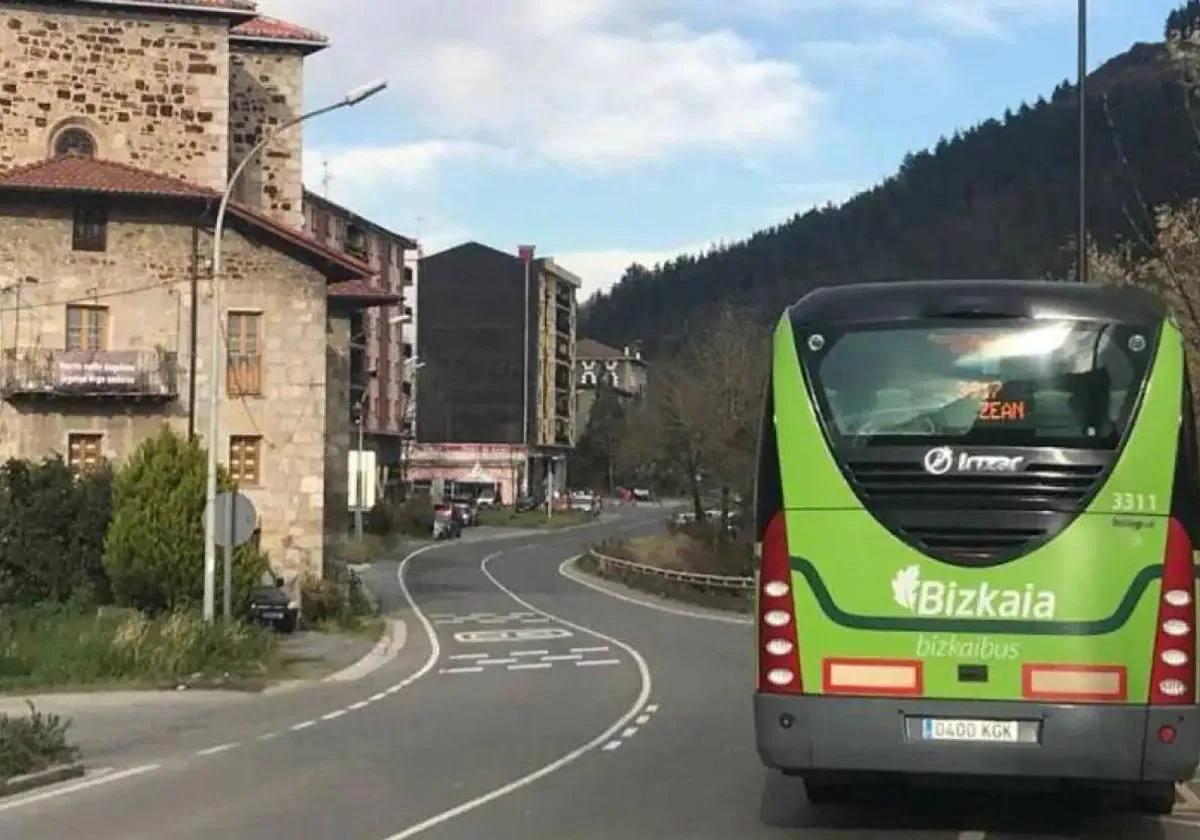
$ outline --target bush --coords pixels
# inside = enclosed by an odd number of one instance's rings
[[[0,713],[0,781],[74,761],[79,755],[78,747],[67,743],[66,734],[70,724],[56,715],[48,715],[38,711],[32,702],[27,701],[31,713],[26,717],[14,717]]]
[[[140,612],[106,609],[81,613],[59,606],[0,612],[0,690],[8,691],[61,686],[103,685],[125,683],[167,685],[194,674],[206,676],[257,676],[265,673],[273,653],[271,634],[240,622],[207,624],[197,613],[178,611],[150,619]]]
[[[116,475],[113,491],[113,512],[104,545],[104,563],[116,602],[153,613],[192,607],[202,601],[206,467],[205,451],[194,441],[185,440],[168,427],[155,437],[144,441]],[[250,543],[235,550],[235,603],[244,608],[251,588],[260,584],[268,560]],[[221,490],[233,489],[223,470],[218,478]],[[221,576],[218,570],[217,583],[219,592]]]
[[[365,524],[365,532],[379,536],[388,536],[396,529],[397,519],[394,505],[380,498],[368,512]]]
[[[111,598],[102,560],[103,539],[111,513],[112,472],[106,467],[77,479],[59,457],[54,456],[39,463],[11,460],[0,467],[0,603],[27,604],[48,600],[53,602],[102,603]]]
[[[428,494],[419,493],[412,496],[395,510],[395,530],[407,536],[428,538],[432,532],[434,517],[432,498]]]
[[[362,618],[372,615],[377,611],[360,577],[343,566],[330,568],[331,573],[321,580],[307,574],[302,581],[301,609],[306,625],[335,624],[342,627],[355,628]]]

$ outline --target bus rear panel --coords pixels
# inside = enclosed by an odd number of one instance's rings
[[[1196,705],[1195,580],[1192,551],[1200,536],[1194,434],[1182,337],[1158,301],[1143,292],[1058,283],[946,282],[845,286],[813,292],[787,311],[776,328],[759,450],[756,523],[761,560],[758,593],[756,732],[759,751],[766,765],[807,776],[850,771],[1030,777],[1155,784],[1190,778],[1200,755],[1200,724]]]

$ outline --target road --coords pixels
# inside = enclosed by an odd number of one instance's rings
[[[303,689],[178,714],[167,728],[142,729],[101,756],[107,772],[0,802],[0,838],[256,838],[390,840],[409,838],[652,838],[1073,837],[1183,838],[1200,835],[1200,807],[1160,820],[1118,814],[1101,796],[1075,800],[941,791],[876,791],[847,808],[809,809],[797,784],[763,771],[754,751],[751,722],[751,637],[743,618],[666,604],[580,576],[565,561],[606,534],[659,527],[661,508],[631,511],[598,525],[534,537],[456,541],[392,562],[375,563],[368,574],[388,608],[408,623],[408,643],[398,658],[360,682]]]

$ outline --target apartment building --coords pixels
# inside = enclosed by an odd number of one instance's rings
[[[414,272],[410,257],[416,254],[417,243],[306,189],[303,203],[304,229],[308,235],[329,248],[346,254],[370,266],[380,288],[396,296],[396,304],[360,311],[351,322],[351,422],[364,422],[364,448],[374,452],[380,487],[399,481],[404,454],[414,435],[415,404],[413,382],[416,371],[415,345]]]
[[[579,278],[550,258],[522,258],[473,241],[421,259],[418,296],[421,319],[417,350],[422,366],[417,377],[422,406],[417,416],[417,453],[410,476],[416,481],[449,480],[477,484],[501,484],[509,502],[518,491],[541,496],[548,489],[565,487],[565,460],[573,446],[575,417],[573,369]],[[463,449],[479,446],[478,458]],[[528,309],[526,305],[526,266],[528,270]],[[439,447],[454,455],[439,456]],[[483,471],[490,480],[475,480]]]
[[[219,440],[210,442],[259,510],[262,546],[285,579],[322,571],[330,543],[346,533],[352,324],[364,309],[398,304],[400,297],[374,284],[372,267],[341,250],[325,247],[302,231],[301,133],[285,134],[248,168],[226,222],[218,336],[209,333],[213,215],[230,168],[269,126],[300,112],[304,57],[327,45],[320,34],[257,14],[250,0],[10,2],[0,7],[0,55],[13,71],[0,86],[0,457],[41,457],[58,452],[79,470],[104,458],[118,463],[164,424],[203,439],[208,426],[208,383],[219,377]],[[221,343],[224,363],[215,371],[208,363],[213,341]]]

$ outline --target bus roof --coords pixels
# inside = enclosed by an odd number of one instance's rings
[[[1103,286],[1065,282],[1001,280],[922,280],[910,281],[856,283],[818,288],[805,295],[788,309],[792,323],[853,323],[957,317],[1015,317],[1041,319],[1104,320],[1152,326],[1166,318],[1167,309],[1158,297],[1144,289],[1128,286]]]

